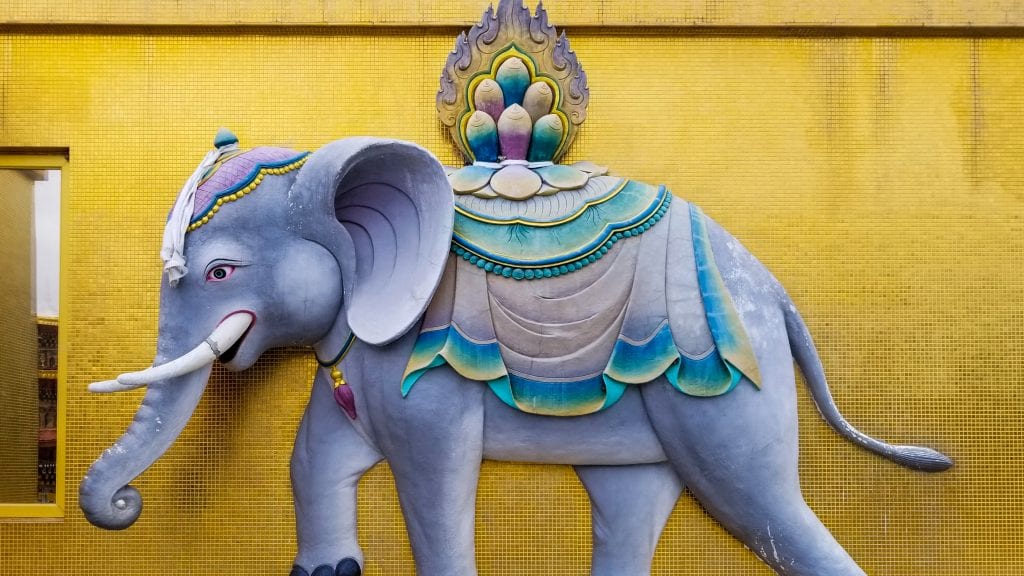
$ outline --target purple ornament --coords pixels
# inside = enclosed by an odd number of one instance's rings
[[[532,121],[527,111],[521,105],[514,104],[505,109],[500,118],[497,125],[501,152],[505,159],[518,160],[525,160],[530,143],[532,128]]]
[[[337,403],[350,419],[357,419],[354,395],[349,385],[342,385],[334,388],[334,398]]]

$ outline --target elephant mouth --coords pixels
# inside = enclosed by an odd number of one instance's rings
[[[231,362],[237,355],[244,341],[251,331],[256,322],[255,315],[250,312],[249,314],[252,316],[252,323],[244,330],[235,343],[231,345],[228,349],[221,353],[218,358],[222,363],[227,364]]]
[[[228,364],[237,354],[243,341],[250,331],[256,320],[255,314],[247,310],[239,310],[224,317],[213,332],[192,350],[181,356],[158,366],[152,366],[144,370],[120,375],[114,380],[93,383],[88,386],[90,391],[103,393],[129,390],[147,385],[151,383],[181,376],[209,366],[218,359]]]

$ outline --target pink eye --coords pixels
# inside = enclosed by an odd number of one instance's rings
[[[229,265],[220,265],[208,271],[206,278],[207,281],[217,282],[225,280],[232,275],[235,270],[235,266]]]

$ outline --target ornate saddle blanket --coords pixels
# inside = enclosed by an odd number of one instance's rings
[[[695,396],[716,396],[732,390],[743,377],[759,387],[760,375],[749,341],[714,261],[703,214],[697,207],[674,198],[665,188],[608,176],[597,176],[582,188],[520,201],[469,196],[457,196],[452,252],[444,277],[426,314],[402,383],[402,394],[407,394],[426,370],[446,364],[465,377],[486,383],[505,404],[529,413],[563,416],[582,415],[609,408],[621,397],[627,386],[649,382],[663,375],[678,391]]]

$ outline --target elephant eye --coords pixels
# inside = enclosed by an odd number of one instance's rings
[[[219,265],[208,271],[206,278],[207,281],[217,282],[225,280],[232,275],[235,270],[235,266],[226,264],[224,265]]]

